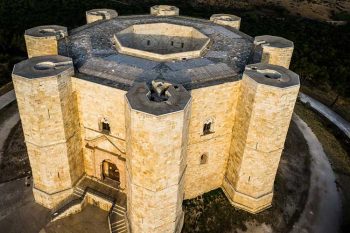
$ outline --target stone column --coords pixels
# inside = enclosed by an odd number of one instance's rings
[[[118,14],[115,10],[111,9],[91,9],[93,10],[86,11],[86,20],[88,24],[100,20],[106,20],[114,18],[118,16]]]
[[[34,181],[33,193],[36,201],[48,208],[53,208],[61,201],[72,193],[72,188],[76,181],[82,176],[83,172],[82,142],[80,135],[80,128],[76,97],[72,87],[71,76],[75,73],[71,59],[63,56],[42,56],[40,57],[34,57],[16,64],[13,71],[13,81],[27,148]]]
[[[155,5],[150,8],[150,14],[156,16],[175,16],[179,15],[179,8],[175,7],[176,6],[162,5]]]
[[[166,233],[181,232],[184,216],[182,208],[182,203],[184,195],[184,174],[186,167],[186,161],[190,103],[191,98],[189,93],[180,85],[172,85],[168,83],[158,82],[150,89],[145,83],[137,84],[126,94],[127,156],[127,173],[128,177],[127,194],[127,213],[132,232],[135,233],[148,232],[157,233]]]
[[[284,144],[300,85],[298,75],[283,67],[274,65],[260,63],[247,66],[241,82],[241,88],[233,130],[232,140],[227,170],[224,180],[223,185],[224,190],[228,198],[234,206],[253,213],[257,213],[271,206],[274,181]]]
[[[254,41],[255,47],[254,62],[258,62],[282,66],[288,69],[290,65],[291,60],[294,48],[294,45],[292,41],[279,37],[267,35],[259,36],[255,37]]]
[[[58,41],[64,37],[68,36],[67,28],[62,26],[54,25],[47,25],[43,26],[40,26],[29,29],[25,31],[25,40],[28,56],[29,58],[38,56],[53,55],[58,55]]]
[[[240,29],[241,19],[240,17],[234,15],[226,14],[214,14],[210,17],[210,21],[214,22],[215,23],[220,25],[227,26],[234,28],[238,30]]]

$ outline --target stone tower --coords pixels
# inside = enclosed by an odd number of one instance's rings
[[[182,210],[182,204],[184,193],[184,173],[186,165],[187,145],[187,140],[191,98],[189,93],[180,85],[174,85],[160,81],[153,81],[151,89],[144,83],[135,85],[126,95],[127,103],[126,109],[127,139],[127,167],[129,184],[127,193],[128,197],[128,216],[131,226],[132,232],[181,232],[183,222],[184,214]]]
[[[72,187],[78,179],[83,174],[82,159],[82,146],[78,114],[75,97],[72,87],[71,77],[74,73],[73,65],[71,59],[66,57],[57,56],[48,56],[34,57],[19,63],[15,65],[13,72],[13,80],[26,143],[33,174],[34,185],[33,192],[36,201],[48,208],[53,208],[57,203],[65,198],[72,193]]]
[[[86,11],[86,20],[88,24],[100,20],[106,20],[114,18],[118,16],[118,14],[115,10],[111,9],[91,9],[93,10]]]
[[[29,29],[25,31],[25,40],[28,56],[29,58],[37,56],[52,55],[58,55],[58,41],[68,35],[67,28],[62,26],[54,25],[46,25],[44,26],[40,26]]]
[[[223,183],[223,187],[227,196],[233,205],[253,213],[256,213],[270,206],[272,202],[274,181],[283,147],[299,89],[299,76],[283,67],[269,64],[258,63],[246,66],[241,85],[241,91],[237,106],[237,113],[235,119],[233,130],[231,147],[226,176]]]
[[[241,19],[240,17],[234,15],[226,14],[214,14],[210,17],[210,21],[214,22],[215,23],[220,25],[227,26],[234,28],[238,30],[240,29]]]
[[[294,48],[294,43],[291,41],[281,37],[272,36],[268,35],[260,36],[255,37],[254,41],[255,47],[255,61],[264,63],[268,64],[279,65],[284,67],[288,69],[290,64]]]
[[[179,15],[179,8],[175,7],[176,6],[162,5],[155,5],[150,8],[150,14],[156,16],[175,16]]]

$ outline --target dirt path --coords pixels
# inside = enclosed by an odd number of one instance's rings
[[[2,156],[4,152],[5,148],[3,148],[8,137],[12,129],[18,122],[20,120],[18,111],[17,106],[16,104],[12,103],[12,104],[0,110],[1,111],[0,118],[0,163],[1,165]]]
[[[330,164],[320,142],[306,123],[295,114],[293,116],[293,120],[303,134],[306,141],[309,147],[311,158],[310,170],[311,168],[310,186],[307,203],[298,221],[294,225],[291,233],[323,233],[338,232],[341,216],[341,200],[335,182],[336,179]]]
[[[12,90],[10,91],[5,94],[1,96],[0,97],[0,111],[6,106],[12,102],[16,99],[15,92],[16,91]]]
[[[325,117],[334,124],[350,138],[350,123],[348,122],[332,110],[325,105],[305,94],[301,93],[300,92],[299,97],[300,101],[304,103],[309,103],[311,107],[317,111]]]

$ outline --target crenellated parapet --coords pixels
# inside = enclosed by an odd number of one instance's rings
[[[40,26],[29,29],[25,31],[25,40],[28,56],[29,58],[38,56],[53,55],[58,55],[58,41],[68,36],[67,28],[62,26],[54,25],[43,25],[45,26]]]
[[[300,84],[298,75],[289,70],[280,66],[259,63],[247,66],[243,75],[240,94],[237,105],[237,110],[232,135],[232,141],[226,175],[223,183],[223,187],[227,196],[233,205],[253,213],[259,212],[271,205],[273,194],[273,187],[274,181],[289,125],[298,93]]]
[[[126,95],[127,155],[128,188],[127,192],[128,198],[128,217],[131,224],[132,232],[181,232],[184,215],[182,208],[182,203],[184,195],[184,174],[186,167],[187,143],[187,139],[190,111],[191,95],[180,85],[175,85],[161,81],[153,81],[151,87],[144,83],[137,83]]]
[[[28,153],[32,169],[34,184],[34,196],[37,202],[49,208],[53,208],[59,202],[70,194],[73,186],[83,173],[82,162],[82,147],[76,97],[73,91],[72,82],[71,78],[74,73],[73,63],[71,59],[63,56],[42,56],[40,57],[34,57],[16,64],[12,75]]]
[[[93,10],[86,11],[86,21],[88,24],[96,21],[103,20],[108,20],[117,17],[118,15],[117,11],[116,11],[112,9],[91,9]]]

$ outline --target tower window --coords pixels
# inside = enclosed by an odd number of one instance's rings
[[[207,123],[205,123],[203,127],[203,135],[210,134],[211,132],[211,124],[213,123],[209,122]]]
[[[208,155],[204,153],[204,154],[201,155],[200,160],[200,164],[203,165],[201,164],[206,164],[208,159]]]
[[[203,125],[203,129],[201,130],[203,130],[202,135],[206,135],[209,134],[214,133],[214,120],[211,118],[210,118],[206,120]]]
[[[150,43],[150,40],[147,40],[147,44],[149,47]]]
[[[184,43],[181,43],[181,48],[184,48]]]
[[[174,46],[174,41],[171,41],[171,46]]]
[[[105,118],[103,118],[100,125],[100,128],[103,133],[105,133],[109,134],[110,132],[110,125],[107,119]]]

